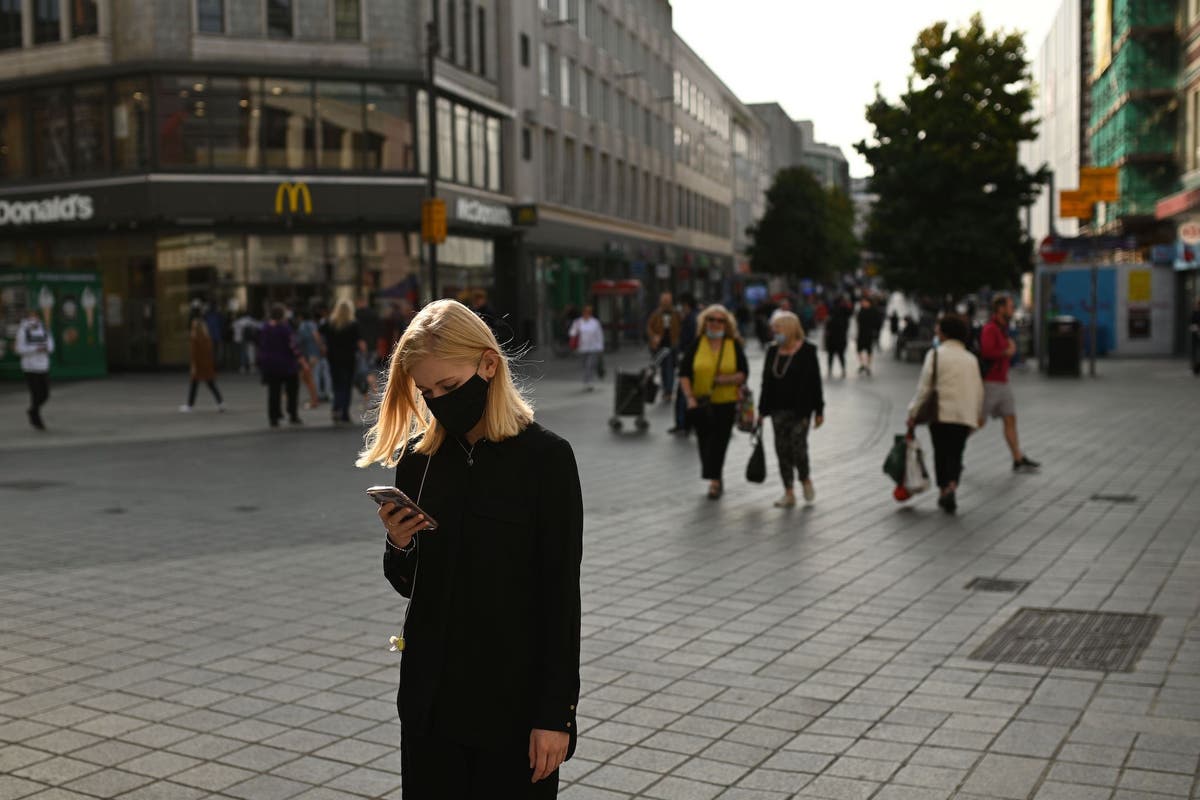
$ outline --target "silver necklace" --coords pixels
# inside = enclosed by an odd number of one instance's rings
[[[789,368],[795,355],[799,348],[797,350],[792,352],[787,358],[787,360],[784,364],[782,369],[779,368],[780,353],[778,351],[772,369],[773,377],[782,378]]]
[[[457,437],[453,437],[454,440],[467,456],[467,464],[470,468],[474,464],[473,457],[473,453],[476,446],[480,440],[477,440],[468,450]]]

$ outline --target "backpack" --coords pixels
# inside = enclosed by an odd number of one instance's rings
[[[981,378],[986,378],[987,374],[991,371],[994,361],[990,359],[985,359],[982,354],[982,331],[984,326],[976,324],[972,324],[972,333],[970,342],[968,346],[969,351],[976,357],[980,372]]]

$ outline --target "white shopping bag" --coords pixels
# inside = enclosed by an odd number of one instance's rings
[[[904,480],[904,487],[912,495],[929,489],[929,476],[924,464],[923,453],[915,436],[907,440],[906,456]]]

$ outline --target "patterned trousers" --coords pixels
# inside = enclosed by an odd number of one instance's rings
[[[810,478],[807,438],[810,422],[810,415],[802,416],[794,411],[773,411],[771,417],[773,422],[775,451],[778,459],[781,478],[785,489],[791,489],[793,485],[793,470],[801,482]]]

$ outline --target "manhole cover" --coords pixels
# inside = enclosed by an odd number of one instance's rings
[[[0,483],[0,488],[27,491],[36,491],[44,489],[66,485],[64,482],[59,481],[32,479],[24,479],[22,480],[4,481]]]
[[[1130,672],[1141,654],[1151,641],[1161,621],[1161,616],[1155,615],[1049,609],[1022,608],[970,655],[972,659],[1034,666],[1061,667],[1086,670]]]
[[[991,592],[1018,593],[1029,585],[1029,581],[1019,580],[1013,580],[994,578],[976,577],[963,587],[968,590]]]
[[[1108,502],[1116,504],[1128,504],[1137,502],[1138,497],[1136,495],[1122,494],[1095,494],[1091,496],[1091,501],[1102,502]]]

